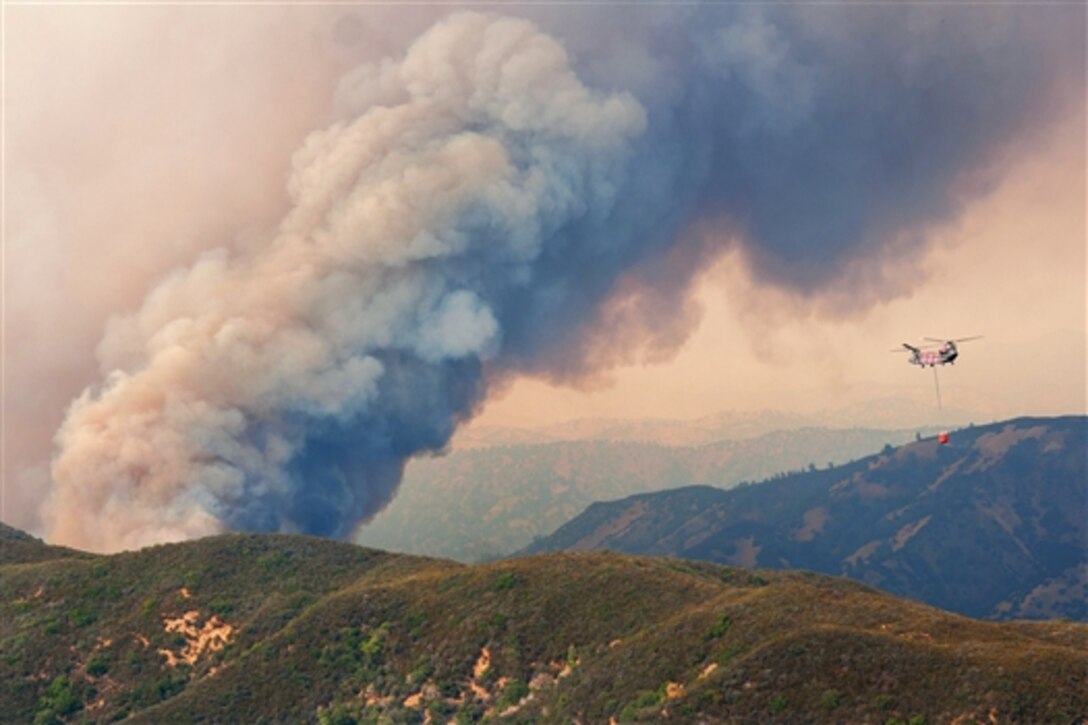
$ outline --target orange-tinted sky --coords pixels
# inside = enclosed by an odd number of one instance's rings
[[[698,293],[704,312],[701,324],[674,359],[663,364],[627,366],[614,371],[611,384],[584,390],[523,378],[487,405],[474,425],[537,426],[586,417],[696,418],[725,410],[775,409],[813,412],[850,406],[883,396],[914,397],[933,408],[934,422],[940,421],[931,372],[904,364],[904,356],[889,354],[889,349],[925,336],[986,336],[963,346],[957,367],[941,369],[942,404],[995,418],[1076,413],[1086,411],[1086,210],[1085,119],[1083,105],[1078,113],[1063,119],[1012,163],[999,187],[970,207],[961,219],[938,232],[919,269],[903,272],[913,278],[905,296],[844,318],[823,316],[809,304],[750,284],[739,260],[728,256],[707,272]]]

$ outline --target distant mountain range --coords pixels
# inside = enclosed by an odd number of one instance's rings
[[[710,484],[724,489],[746,480],[757,480],[782,472],[846,462],[936,431],[932,428],[895,430],[804,428],[766,432],[755,437],[694,446],[674,445],[694,430],[689,425],[666,421],[598,422],[571,425],[571,435],[647,432],[648,440],[577,440],[456,450],[444,456],[414,460],[409,465],[398,493],[387,509],[359,531],[358,542],[373,547],[416,554],[447,557],[470,563],[510,554],[549,533],[597,501],[692,484]],[[758,430],[755,419],[730,417],[731,423],[700,429],[720,433]],[[759,425],[788,422],[782,417],[759,418]],[[670,445],[650,440],[670,440]]]
[[[459,450],[500,445],[535,444],[558,442],[585,441],[639,442],[670,446],[697,446],[729,440],[747,439],[777,431],[816,427],[823,427],[816,417],[787,412],[766,410],[762,411],[724,411],[713,415],[692,419],[645,418],[622,419],[616,418],[585,418],[529,428],[469,425],[455,435],[454,447]]]
[[[780,410],[725,411],[693,419],[644,418],[584,418],[541,426],[525,427],[467,425],[456,433],[453,444],[455,450],[515,445],[578,441],[634,442],[683,447],[695,447],[730,440],[750,439],[770,433],[808,428],[847,429],[853,428],[898,430],[935,427],[938,417],[931,400],[906,399],[877,389],[865,404],[850,404],[837,409],[808,414]],[[975,412],[950,408],[940,411],[940,424],[946,426],[988,421],[985,414],[978,412],[985,405],[977,404],[972,408]]]
[[[755,571],[706,563],[605,554],[554,554],[476,566],[384,553],[347,544],[295,536],[229,535],[101,557],[55,548],[4,527],[0,539],[0,723],[146,723],[369,722],[896,722],[1079,722],[1088,714],[1088,692],[1083,685],[1088,626],[1069,622],[987,623],[959,617],[843,579],[802,572]]]
[[[1055,418],[1025,418],[955,431],[948,446],[932,438],[897,447],[841,467],[796,473],[764,483],[727,491],[703,486],[638,495],[593,506],[549,536],[532,543],[523,553],[565,550],[603,550],[682,557],[749,566],[811,570],[851,577],[895,594],[972,616],[995,618],[1088,618],[1088,418],[1072,416]]]

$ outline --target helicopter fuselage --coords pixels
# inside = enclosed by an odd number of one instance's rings
[[[954,343],[950,341],[945,343],[938,349],[934,351],[924,351],[916,347],[911,346],[904,343],[904,347],[911,351],[912,355],[908,360],[908,363],[925,367],[934,367],[938,365],[953,364],[958,355],[958,351]]]

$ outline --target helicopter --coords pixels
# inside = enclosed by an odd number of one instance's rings
[[[902,343],[903,348],[911,353],[908,363],[920,366],[922,368],[940,365],[953,364],[959,355],[957,343],[980,339],[984,336],[973,336],[964,338],[952,339],[922,338],[934,344],[923,346],[913,346],[907,343]],[[903,352],[899,348],[892,352]]]

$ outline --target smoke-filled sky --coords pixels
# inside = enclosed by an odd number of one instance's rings
[[[442,450],[467,422],[533,424],[587,415],[692,416],[723,410],[859,403],[892,387],[918,394],[918,373],[886,351],[906,338],[984,334],[955,369],[954,393],[970,359],[977,373],[962,394],[988,415],[1085,411],[1085,8],[1081,5],[925,5],[534,6],[518,7],[8,6],[4,33],[4,520],[85,549],[114,550],[239,528],[345,537],[388,502],[410,457]]]

